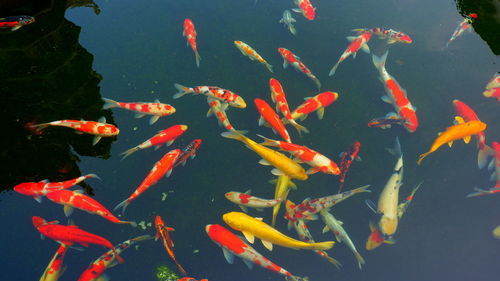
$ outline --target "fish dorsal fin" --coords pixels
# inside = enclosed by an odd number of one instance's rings
[[[106,123],[106,118],[103,116],[99,118],[98,121],[100,123]]]
[[[66,217],[68,217],[72,214],[73,210],[74,210],[72,206],[68,205],[64,205],[64,206],[63,210]]]
[[[226,260],[229,264],[233,264],[234,262],[234,255],[225,248],[222,248],[224,256]]]
[[[246,191],[245,190],[245,194],[246,194],[250,195],[251,193],[251,189],[250,189]]]
[[[271,173],[274,175],[279,176],[286,175],[280,170],[275,168],[271,170]]]
[[[459,116],[455,116],[455,119],[454,117],[456,124],[460,124],[465,123],[463,118]]]
[[[437,134],[439,137],[442,133],[443,132],[438,132]]]
[[[261,159],[258,163],[262,165],[270,166],[272,164],[270,163],[266,160],[265,159]]]
[[[356,38],[355,36],[349,36],[345,38],[350,42],[354,41]]]
[[[470,142],[471,136],[467,136],[463,138],[464,142],[467,144]]]
[[[265,248],[266,248],[270,251],[274,250],[273,249],[273,244],[270,242],[265,240],[261,240],[261,241]]]
[[[256,220],[263,221],[263,218],[259,217],[255,217]]]
[[[328,226],[325,225],[323,229],[322,228],[322,232],[323,234],[328,232],[329,230]]]
[[[452,147],[453,141],[451,141],[447,143],[450,148]]]
[[[154,102],[157,103],[162,103],[158,100],[160,99],[155,99]]]
[[[255,239],[254,235],[246,231],[242,231],[243,234],[246,239],[249,243],[253,244]]]

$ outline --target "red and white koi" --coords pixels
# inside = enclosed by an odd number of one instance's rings
[[[448,47],[450,43],[460,36],[466,31],[468,30],[470,32],[472,29],[472,22],[477,18],[477,14],[473,13],[465,17],[465,19],[461,22],[459,24],[456,28],[451,37],[446,44],[446,47]]]
[[[35,18],[31,16],[23,15],[19,15],[21,16],[9,16],[4,18],[0,18],[0,28],[9,28],[12,30],[10,31],[15,31],[24,26],[35,22]]]
[[[262,64],[265,65],[268,70],[272,73],[273,73],[272,65],[269,64],[266,60],[262,58],[262,56],[257,53],[254,49],[247,44],[241,41],[234,41],[235,46],[238,48],[243,55],[248,57],[251,60],[256,60]]]
[[[324,113],[324,108],[330,105],[338,99],[338,93],[334,92],[324,92],[312,97],[308,97],[304,98],[305,102],[298,106],[291,114],[292,118],[295,119],[305,120],[310,113],[316,111],[319,120],[323,119]]]
[[[219,100],[210,98],[208,98],[207,101],[209,105],[210,109],[207,113],[207,117],[213,115],[217,118],[219,126],[225,127],[224,128],[228,131],[236,131],[235,129],[230,122],[226,113],[227,105],[226,103],[222,104]]]
[[[169,177],[174,167],[174,165],[181,153],[181,149],[176,149],[170,151],[163,156],[154,166],[146,177],[133,193],[125,200],[118,204],[114,209],[114,210],[122,208],[122,215],[130,203],[145,191],[158,182],[163,176]]]
[[[179,271],[182,275],[186,275],[186,271],[184,269],[177,260],[176,258],[173,250],[174,244],[169,234],[169,232],[174,231],[174,229],[166,226],[162,218],[158,215],[155,218],[155,227],[157,231],[155,240],[162,239],[162,242],[168,254],[171,258],[176,264],[179,270]]]
[[[486,87],[486,91],[483,92],[483,96],[487,97],[488,98],[497,98],[497,99],[500,104],[500,73],[496,73],[493,78],[489,81]]]
[[[291,143],[291,139],[287,130],[279,117],[276,113],[267,102],[261,99],[255,98],[254,102],[257,109],[260,114],[260,117],[258,122],[260,126],[264,124],[268,124],[272,128],[275,133],[277,132],[286,142]]]
[[[201,58],[197,50],[197,44],[196,39],[197,33],[195,29],[194,24],[191,19],[187,18],[184,20],[183,27],[183,35],[187,40],[187,44],[189,44],[194,52],[195,54],[195,58],[197,67],[199,67],[200,62]]]
[[[284,60],[283,64],[283,68],[286,68],[289,64],[293,66],[296,70],[301,72],[303,73],[311,79],[313,80],[319,90],[321,88],[321,84],[317,77],[313,74],[309,68],[301,61],[300,62],[300,58],[286,48],[278,48],[278,51]]]
[[[357,160],[359,161],[362,159],[358,156],[361,143],[359,141],[355,141],[354,143],[350,145],[347,151],[341,153],[341,157],[339,166],[340,172],[339,183],[340,181],[339,193],[341,192],[344,184],[346,175],[350,167],[353,160]]]
[[[291,9],[295,12],[302,13],[302,14],[306,19],[310,20],[314,20],[315,16],[315,9],[317,8],[314,8],[309,0],[294,0],[294,3],[300,8],[298,9]]]
[[[287,277],[287,280],[296,281],[306,281],[309,279],[298,277],[293,275],[285,269],[275,264],[263,256],[237,236],[225,228],[217,224],[213,225],[207,225],[205,229],[210,239],[222,248],[224,255],[228,263],[232,264],[234,261],[234,256],[238,256],[251,269],[254,263],[262,267]]]
[[[308,133],[309,131],[303,126],[297,123],[292,117],[286,97],[285,93],[281,84],[277,79],[271,78],[269,82],[271,91],[271,97],[273,101],[276,105],[276,111],[280,111],[284,117],[284,122],[290,123],[292,125],[296,128],[299,134],[302,132]]]
[[[194,159],[199,148],[203,140],[199,139],[194,139],[196,140],[191,141],[188,145],[181,150],[181,153],[173,167],[176,167],[181,164],[183,166],[185,165],[188,158]]]
[[[106,276],[105,272],[107,269],[117,265],[116,257],[114,252],[110,250],[102,255],[97,259],[89,265],[89,266],[79,277],[78,281],[95,281],[100,280],[105,281],[111,279]],[[116,253],[121,254],[125,250],[129,248],[138,242],[152,239],[151,235],[143,235],[123,242],[115,246]]]
[[[71,246],[76,243],[77,243],[87,248],[89,244],[94,244],[103,246],[111,249],[119,263],[123,263],[125,261],[118,254],[112,244],[106,239],[97,235],[87,232],[81,229],[75,225],[60,225],[58,221],[52,221],[48,222],[42,218],[37,216],[32,216],[32,222],[34,226],[42,235],[47,237],[67,246]]]
[[[466,198],[485,195],[492,194],[500,192],[500,143],[496,142],[492,142],[492,150],[490,147],[491,152],[488,153],[493,157],[487,168],[490,170],[494,170],[490,178],[491,181],[496,181],[495,186],[489,189],[474,188],[475,192],[468,194]]]
[[[175,114],[176,110],[172,105],[160,103],[158,99],[153,103],[135,102],[131,103],[119,102],[109,99],[103,98],[105,102],[103,109],[115,108],[117,107],[136,112],[136,118],[140,118],[146,115],[152,115],[152,116],[149,122],[150,125],[156,122],[160,117]]]
[[[232,107],[241,108],[246,108],[246,104],[242,97],[228,90],[213,86],[199,86],[192,88],[188,87],[178,84],[174,84],[174,86],[179,92],[174,95],[173,98],[176,99],[181,97],[187,94],[201,94],[206,96],[210,98],[216,99],[227,104]]]
[[[342,62],[352,54],[354,59],[355,58],[357,53],[360,49],[367,53],[371,53],[369,48],[368,43],[372,36],[372,32],[363,32],[356,37],[352,36],[348,36],[346,40],[351,41],[351,42],[347,48],[341,56],[338,61],[332,68],[329,73],[329,76],[333,76],[335,74],[336,70],[341,62]]]
[[[73,120],[61,120],[44,123],[40,124],[30,125],[30,128],[34,130],[35,133],[41,133],[45,129],[50,126],[55,126],[71,128],[78,132],[83,133],[94,135],[93,145],[97,144],[98,141],[103,137],[111,137],[115,136],[119,134],[119,129],[115,126],[111,124],[107,124],[105,117],[101,117],[97,122],[93,121]]]
[[[264,199],[250,195],[251,191],[252,190],[248,190],[244,193],[233,191],[225,193],[225,197],[233,203],[238,205],[244,212],[248,212],[248,208],[254,208],[260,211],[263,211],[263,208],[269,208],[281,203],[281,199]]]
[[[377,28],[365,29],[367,28],[354,29],[353,31],[358,32],[356,33],[361,34],[365,32],[370,32],[373,34],[378,36],[378,38],[383,40],[387,39],[387,43],[389,44],[398,43],[403,43],[408,44],[412,43],[412,39],[406,34],[402,32],[396,31],[392,29],[386,29],[375,27]]]
[[[187,125],[175,125],[161,131],[149,139],[140,144],[125,151],[120,155],[123,155],[122,160],[139,150],[145,149],[153,146],[157,149],[163,145],[170,146],[173,142],[187,131],[188,127]]]
[[[40,281],[57,281],[59,278],[64,272],[66,268],[62,266],[65,255],[68,248],[68,246],[64,244],[61,244],[51,260],[48,265],[40,279]]]
[[[45,196],[53,202],[64,206],[64,212],[67,217],[69,217],[73,211],[74,208],[76,208],[89,213],[98,215],[107,220],[114,223],[125,224],[129,224],[135,227],[137,223],[129,221],[122,221],[116,217],[108,210],[97,201],[90,197],[86,195],[82,194],[81,190],[72,191],[70,190],[59,190],[50,192]]]
[[[393,116],[397,118],[399,117],[405,119],[405,123],[404,126],[408,132],[415,132],[419,125],[415,107],[413,107],[408,98],[406,92],[398,83],[387,71],[385,67],[388,52],[387,50],[381,58],[373,54],[372,59],[373,63],[379,73],[380,79],[383,83],[387,95],[381,97],[384,102],[392,104],[396,112],[397,113],[390,113],[385,117],[389,117]]]
[[[309,174],[313,174],[317,172],[321,172],[327,174],[336,175],[340,175],[340,170],[337,164],[333,161],[327,157],[320,153],[305,146],[298,145],[296,144],[269,139],[260,135],[259,136],[265,140],[260,145],[277,147],[282,151],[288,152],[292,154],[296,162],[300,163],[302,162],[307,164],[312,167],[305,173]]]
[[[38,202],[40,203],[43,195],[44,196],[50,192],[58,190],[70,188],[89,178],[100,178],[94,174],[89,174],[84,176],[73,179],[61,182],[49,182],[48,180],[44,180],[39,182],[27,182],[16,185],[13,189],[17,192],[24,195],[31,196]]]

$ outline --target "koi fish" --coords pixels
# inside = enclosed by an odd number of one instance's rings
[[[70,188],[89,178],[100,178],[94,174],[90,174],[73,179],[67,181],[59,182],[49,182],[48,180],[44,180],[39,182],[27,182],[16,185],[13,189],[17,192],[24,195],[31,196],[38,202],[41,203],[42,197],[53,191]]]
[[[54,240],[62,244],[66,244],[67,246],[71,246],[76,243],[77,243],[87,248],[89,244],[94,244],[103,246],[111,249],[119,263],[123,263],[125,261],[117,254],[116,250],[110,242],[106,239],[97,235],[87,232],[74,225],[60,225],[58,221],[52,221],[48,222],[42,218],[37,216],[32,216],[32,222],[34,226],[42,235]]]
[[[175,125],[161,131],[149,139],[140,144],[125,151],[120,155],[123,155],[122,160],[129,156],[135,152],[144,149],[154,146],[156,150],[161,147],[164,143],[166,146],[170,146],[173,142],[187,131],[188,127],[187,125]]]
[[[59,278],[64,272],[66,268],[62,266],[65,255],[68,248],[68,246],[62,243],[51,260],[48,265],[40,279],[40,281],[57,281]]]
[[[92,263],[89,266],[79,277],[78,281],[96,281],[100,280],[105,281],[110,279],[104,272],[109,268],[117,265],[116,257],[114,252],[110,250],[101,256]],[[129,248],[138,242],[152,239],[151,235],[143,235],[123,242],[115,246],[116,253],[121,254],[125,250]]]
[[[123,215],[129,204],[141,194],[159,181],[163,176],[169,177],[173,169],[174,165],[181,153],[180,149],[176,149],[170,151],[163,156],[154,166],[147,176],[132,194],[126,199],[117,205],[114,209],[115,210],[122,208],[122,213]]]
[[[140,118],[146,115],[152,115],[152,116],[149,122],[150,125],[155,123],[160,117],[174,114],[177,111],[174,107],[168,104],[164,104],[157,100],[153,103],[136,102],[132,103],[119,102],[106,98],[102,98],[105,102],[103,109],[116,108],[117,107],[136,112],[136,118]]]
[[[297,186],[292,182],[290,177],[286,175],[281,175],[283,176],[278,176],[276,180],[271,180],[270,183],[275,184],[275,192],[274,199],[276,200],[280,199],[280,202],[273,207],[272,218],[272,226],[274,227],[276,222],[276,218],[280,208],[282,202],[285,202],[291,188],[296,189],[297,189]]]
[[[488,98],[497,98],[497,99],[500,104],[500,73],[496,73],[493,78],[489,81],[486,87],[486,91],[483,92],[483,96],[487,97]]]
[[[495,88],[487,90],[483,92],[483,96],[487,98],[496,98],[500,104],[500,86],[499,88]]]
[[[477,14],[473,13],[467,16],[456,28],[451,37],[446,44],[446,49],[449,45],[449,44],[461,35],[466,31],[471,31],[472,29],[472,22],[477,18]]]
[[[464,122],[463,117],[456,116],[455,119],[458,124],[449,127],[436,138],[431,146],[430,150],[425,153],[420,155],[417,162],[419,166],[422,160],[428,155],[437,150],[438,148],[447,143],[451,147],[455,140],[463,139],[465,143],[469,143],[471,136],[482,132],[486,129],[487,125],[479,120],[475,120]]]
[[[344,242],[351,250],[354,254],[358,262],[358,266],[361,270],[363,264],[365,264],[365,260],[363,258],[357,250],[354,244],[345,230],[342,226],[343,223],[335,218],[331,213],[330,214],[326,208],[320,211],[321,217],[326,226],[323,229],[323,233],[325,233],[329,230],[334,233],[338,243]]]
[[[183,86],[179,84],[174,84],[174,86],[179,92],[174,95],[173,98],[176,99],[181,97],[187,94],[202,94],[206,96],[226,103],[230,106],[240,108],[246,108],[246,104],[242,97],[228,90],[217,87],[211,86],[200,86],[192,88]]]
[[[340,156],[341,157],[339,166],[340,172],[339,183],[340,181],[339,193],[341,192],[344,184],[346,175],[350,167],[353,160],[356,160],[361,161],[361,159],[358,155],[360,147],[360,143],[359,141],[355,141],[354,143],[350,145],[347,151],[341,153]]]
[[[455,99],[453,102],[454,108],[457,115],[461,116],[465,122],[476,120],[479,120],[476,114],[469,106],[464,103],[460,101]],[[485,135],[483,131],[477,134],[478,141],[477,145],[478,149],[478,166],[481,170],[486,164],[487,160],[487,147],[485,143]]]
[[[258,210],[263,211],[263,208],[273,207],[278,204],[281,203],[281,199],[274,199],[270,200],[268,199],[264,199],[250,195],[251,191],[252,190],[248,190],[244,193],[242,193],[233,191],[225,193],[225,198],[233,203],[238,205],[245,213],[248,212],[248,207],[257,209]]]
[[[174,229],[166,226],[162,218],[158,215],[155,218],[155,227],[157,231],[155,240],[162,239],[162,242],[168,254],[171,258],[176,264],[179,270],[179,271],[182,275],[186,275],[187,273],[177,260],[176,258],[173,250],[174,244],[170,237],[169,232],[174,231]]]
[[[336,70],[341,62],[342,62],[352,54],[354,59],[355,58],[357,53],[360,49],[367,53],[370,53],[370,50],[367,43],[368,43],[372,36],[372,32],[363,32],[356,37],[352,36],[347,36],[347,40],[352,42],[350,44],[341,56],[338,61],[332,68],[329,73],[329,76],[333,76],[335,74]]]
[[[389,113],[384,117],[379,118],[375,118],[369,121],[368,126],[369,127],[378,127],[382,129],[384,129],[391,128],[393,124],[394,125],[398,125],[405,126],[406,122],[406,119],[402,118],[403,117],[398,116],[392,112],[390,113]]]
[[[385,29],[376,27],[376,28],[367,29],[367,28],[356,29],[352,30],[356,32],[359,34],[361,34],[365,32],[369,32],[373,34],[378,36],[378,38],[383,40],[387,39],[387,44],[402,43],[408,44],[412,43],[412,39],[406,34],[402,32],[396,31],[392,29]]]
[[[199,66],[201,58],[197,50],[197,46],[196,39],[197,33],[194,26],[193,21],[188,18],[187,17],[184,21],[183,26],[183,35],[187,40],[187,44],[189,44],[194,52],[195,54],[195,58],[197,67],[199,68]]]
[[[225,228],[217,224],[208,224],[205,228],[207,234],[213,242],[222,248],[226,261],[231,264],[234,262],[234,256],[241,258],[244,263],[251,269],[254,263],[255,264],[272,271],[285,276],[291,281],[308,281],[308,278],[303,278],[291,275],[291,273],[275,264],[263,256],[237,236]]]
[[[207,113],[207,117],[213,115],[217,118],[219,126],[223,126],[226,130],[231,131],[236,131],[235,129],[230,122],[227,115],[225,111],[227,108],[227,104],[222,104],[219,100],[208,98],[207,101],[210,107],[209,111]],[[239,133],[243,133],[242,131]]]
[[[184,166],[188,158],[194,159],[199,148],[203,140],[199,139],[194,139],[196,140],[191,141],[187,146],[182,149],[181,153],[176,162],[174,166],[175,167],[176,167],[181,164],[183,166]]]
[[[3,18],[0,18],[0,28],[11,28],[11,31],[15,31],[22,27],[30,24],[35,22],[35,18],[31,16],[23,15],[19,16],[11,16]]]
[[[293,24],[293,23],[297,21],[292,17],[291,13],[289,10],[285,10],[283,13],[283,15],[279,22],[284,24],[293,35],[297,34],[296,33],[296,30]]]
[[[254,102],[258,112],[260,113],[260,117],[258,122],[260,126],[264,124],[268,124],[272,128],[275,133],[278,132],[279,134],[286,142],[291,143],[291,140],[289,134],[281,120],[276,113],[271,107],[268,103],[261,99],[255,98]]]
[[[498,88],[500,87],[500,73],[495,73],[493,77],[487,84],[486,88],[487,90],[491,89]]]
[[[292,65],[296,70],[301,72],[303,73],[311,79],[313,80],[319,90],[321,88],[321,84],[319,80],[301,60],[300,62],[300,58],[287,49],[285,48],[278,48],[278,51],[284,60],[283,65],[283,69],[287,68],[288,64]]]
[[[67,218],[69,217],[73,211],[74,208],[76,208],[89,213],[98,215],[107,220],[114,223],[123,224],[129,224],[136,228],[137,224],[131,221],[123,221],[114,216],[113,214],[98,202],[90,197],[83,194],[81,190],[72,191],[70,190],[58,190],[47,193],[46,197],[53,202],[64,206],[64,212]]]
[[[392,117],[405,119],[404,127],[409,132],[415,132],[418,126],[418,121],[415,107],[413,107],[408,98],[406,92],[398,83],[387,71],[385,67],[388,52],[387,50],[381,58],[373,54],[372,59],[373,63],[379,73],[380,80],[383,81],[384,87],[387,94],[386,96],[382,96],[382,100],[387,103],[392,104],[396,112],[397,113],[389,113],[386,117],[390,118]]]
[[[303,126],[297,123],[292,117],[284,91],[279,81],[273,78],[271,78],[269,82],[271,91],[271,97],[273,101],[276,105],[276,111],[280,111],[284,117],[284,122],[288,123],[294,126],[297,130],[300,135],[302,131],[303,132],[308,133],[309,131]]]
[[[316,111],[319,120],[323,119],[324,113],[324,108],[330,105],[338,99],[338,93],[334,92],[324,92],[312,97],[308,97],[304,98],[305,102],[298,106],[291,114],[293,119],[305,120],[310,113]]]
[[[268,70],[273,74],[273,70],[271,65],[264,59],[251,47],[247,44],[241,41],[234,41],[235,46],[238,48],[243,55],[248,57],[251,60],[256,60],[262,64],[265,65]]]
[[[298,9],[291,9],[295,12],[302,13],[303,16],[309,20],[314,20],[315,16],[315,9],[317,8],[314,8],[309,0],[294,0],[294,3],[300,8]]]
[[[496,183],[495,186],[489,189],[486,189],[474,188],[475,192],[471,193],[466,196],[468,198],[472,197],[485,195],[492,194],[500,192],[500,143],[496,142],[493,142],[492,145],[493,152],[490,152],[493,157],[494,157],[489,164],[488,167],[489,170],[495,169],[490,178],[490,180],[495,181],[496,179]]]
[[[240,133],[234,132],[225,132],[220,135],[226,138],[236,139],[242,142],[250,149],[263,158],[258,162],[263,165],[271,165],[275,167],[271,172],[273,174],[278,176],[283,175],[287,175],[295,179],[302,180],[306,180],[308,176],[303,168],[299,164],[278,151],[273,150],[261,145],[246,137]]]
[[[260,144],[266,146],[271,146],[276,147],[283,151],[290,152],[293,156],[295,161],[300,163],[302,162],[307,164],[311,166],[311,168],[305,172],[308,174],[313,174],[317,172],[321,172],[326,174],[339,175],[340,171],[336,163],[327,157],[322,154],[307,147],[291,143],[274,140],[258,135],[259,136],[264,139],[264,142]]]
[[[62,120],[54,121],[46,123],[31,125],[30,128],[34,130],[35,133],[40,133],[48,127],[51,126],[55,126],[71,128],[75,130],[80,133],[84,133],[94,135],[93,145],[97,144],[102,137],[111,137],[115,136],[119,134],[119,129],[115,126],[111,124],[107,124],[105,117],[101,117],[98,122],[92,121],[66,120]]]
[[[238,212],[231,212],[223,215],[223,221],[236,231],[241,231],[247,240],[248,241],[253,244],[255,237],[261,239],[262,243],[267,249],[271,251],[274,244],[289,248],[296,249],[321,250],[328,250],[332,248],[335,242],[331,241],[315,243],[306,243],[287,236],[263,222],[263,221],[249,216],[244,213]]]

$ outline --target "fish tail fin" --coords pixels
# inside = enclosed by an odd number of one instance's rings
[[[417,164],[420,165],[422,160],[428,155],[432,152],[430,151],[429,151],[425,153],[420,155],[417,161]]]
[[[358,251],[357,253],[356,251],[355,255],[358,262],[358,266],[360,270],[362,269],[362,265],[365,264],[365,260],[363,258]]]
[[[393,148],[386,148],[387,151],[393,155],[398,158],[401,157],[402,154],[401,145],[397,136],[396,139],[395,144]]]
[[[337,269],[340,269],[342,265],[339,261],[332,257],[330,257],[325,251],[325,255],[324,258],[329,262],[334,265]]]
[[[480,145],[478,149],[478,160],[477,158],[478,163],[478,167],[481,169],[485,167],[487,163],[487,160],[489,156],[494,155],[494,150],[490,147],[488,145],[484,144],[485,145]]]
[[[286,276],[285,279],[287,281],[309,281],[309,278],[307,277],[302,277],[291,275],[290,276]]]
[[[173,97],[175,99],[179,98],[190,92],[190,88],[184,86],[176,83],[175,82],[174,86],[178,91],[178,93],[174,94]]]
[[[50,126],[50,124],[48,123],[38,124],[28,123],[23,126],[28,130],[34,135],[41,135],[46,128]]]
[[[326,242],[309,243],[311,244],[311,248],[318,250],[323,250],[325,251],[330,249],[334,246],[335,242],[333,241],[324,241]]]
[[[103,105],[103,109],[106,109],[119,107],[119,106],[118,102],[111,99],[106,98],[102,98],[102,100],[106,103]]]
[[[113,247],[112,249],[115,257],[118,262],[119,264],[120,262],[120,264],[125,262],[125,261],[121,256],[120,257],[116,251],[117,250]]]
[[[88,174],[83,177],[86,179],[91,178],[95,178],[101,180],[99,176],[95,174]]]
[[[309,130],[305,127],[299,124],[294,120],[293,119],[287,122],[289,123],[296,129],[299,134],[300,136],[302,132],[305,133],[309,133]]]
[[[466,195],[466,198],[468,198],[480,196],[490,194],[489,190],[482,189],[477,187],[474,187],[474,190],[475,192],[470,193]]]
[[[133,227],[137,227],[137,223],[134,221],[121,221],[121,220],[117,223],[124,224],[129,224]]]
[[[265,65],[268,70],[272,73],[274,73],[273,68],[273,66],[266,62]]]
[[[195,59],[197,67],[199,68],[200,63],[201,59],[200,55],[199,55],[198,51],[195,51]]]
[[[264,139],[264,142],[260,143],[261,145],[268,146],[272,146],[276,147],[279,146],[276,140],[270,139],[258,134],[256,135]]]
[[[116,210],[121,208],[122,210],[122,215],[124,215],[125,211],[129,204],[130,204],[131,200],[130,201],[128,197],[127,199],[126,199],[117,205],[113,210]]]
[[[135,152],[139,150],[139,149],[136,145],[136,147],[131,148],[121,153],[120,155],[122,155],[122,159],[120,160],[124,160],[127,157],[134,153]]]
[[[245,138],[241,132],[242,131],[238,131],[234,130],[236,131],[230,131],[221,133],[221,136],[226,138],[235,139],[240,141],[244,141]]]
[[[329,73],[329,76],[333,76],[335,73],[340,63],[340,61],[336,63],[332,68]]]
[[[377,70],[382,71],[385,69],[385,63],[387,58],[388,52],[387,50],[381,57],[374,55],[372,55],[372,61],[374,65],[377,69]]]
[[[371,186],[369,185],[364,185],[366,186],[359,187],[352,190],[350,191],[353,193],[371,192],[371,190],[367,189]]]

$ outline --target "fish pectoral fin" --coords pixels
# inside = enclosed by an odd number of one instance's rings
[[[321,107],[316,111],[317,113],[318,119],[321,120],[323,119],[324,113],[324,109],[325,108]]]
[[[243,234],[245,238],[249,243],[253,244],[255,239],[254,235],[246,231],[242,231]]]
[[[363,46],[362,44],[361,50],[364,51],[364,52],[369,54],[370,52],[370,51],[369,47],[367,43],[366,42]]]
[[[149,124],[151,125],[155,123],[160,117],[161,116],[154,115],[156,116],[152,116],[150,119]]]
[[[450,148],[452,147],[453,141],[451,141],[447,143]]]
[[[242,205],[238,205],[243,212],[248,213],[248,208],[246,206]]]
[[[387,103],[392,104],[392,102],[390,98],[386,95],[385,95],[381,97],[381,100]]]
[[[265,120],[261,115],[258,120],[258,125],[261,126],[266,124],[266,121]]]
[[[100,141],[101,137],[99,136],[95,136],[93,140],[93,143],[91,144],[95,145]]]
[[[251,271],[253,268],[253,264],[254,266],[253,262],[252,262],[248,260],[242,259],[242,260]]]
[[[43,202],[42,201],[42,197],[40,196],[34,196],[33,198],[39,203]]]
[[[397,242],[393,239],[395,238],[390,237],[386,239],[385,238],[384,243],[388,244],[392,244],[391,245],[396,243]]]
[[[145,114],[141,113],[136,113],[135,116],[135,118],[141,118],[145,116]]]
[[[273,244],[270,242],[269,241],[261,240],[261,241],[265,248],[266,248],[270,251],[274,250],[273,249]]]
[[[365,203],[370,209],[371,210],[375,213],[377,213],[377,207],[373,201],[368,199],[364,201],[366,202]]]
[[[463,138],[464,142],[467,144],[470,142],[471,136],[467,136]]]
[[[272,164],[270,163],[266,160],[265,159],[261,159],[258,163],[262,165],[270,166]]]
[[[256,220],[263,221],[263,218],[261,217],[254,217]]]
[[[285,175],[284,172],[281,171],[281,170],[274,168],[276,169],[272,169],[271,172],[273,175],[279,176],[283,176]]]
[[[356,38],[355,36],[347,36],[346,39],[350,42],[354,41]]]
[[[306,173],[307,174],[309,175],[312,174],[316,173],[320,171],[318,168],[311,168],[307,170]]]
[[[325,225],[323,229],[322,228],[322,232],[323,234],[328,232],[329,230],[328,226]]]
[[[233,264],[234,262],[234,255],[225,248],[222,248],[224,256],[226,260],[229,264]]]
[[[463,118],[459,116],[455,116],[454,119],[455,119],[454,123],[459,124],[460,124],[464,123],[464,119]]]
[[[111,278],[107,275],[105,273],[95,279],[93,280],[98,281],[109,281]]]
[[[64,206],[63,210],[66,217],[69,217],[72,213],[74,209],[72,206],[68,205],[64,205]]]

